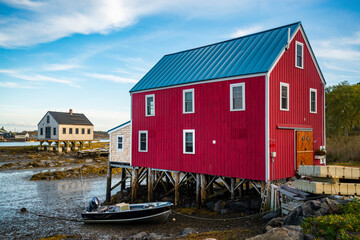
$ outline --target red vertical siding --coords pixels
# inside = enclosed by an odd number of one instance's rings
[[[322,125],[323,103],[322,99],[323,93],[322,82],[300,30],[298,31],[288,50],[283,55],[273,70],[270,76],[270,120],[269,124],[270,136],[270,141],[275,141],[277,156],[274,163],[274,178],[277,179],[294,176],[295,147],[294,140],[294,130],[285,130],[277,129],[276,124],[290,124],[307,125],[313,127],[314,145],[314,150],[318,149],[323,143]],[[280,111],[280,82],[289,83],[289,111]],[[295,67],[295,40],[304,44],[304,68],[300,69]],[[310,113],[310,105],[309,100],[310,88],[317,89],[317,114]],[[270,169],[270,178],[272,172]]]
[[[258,180],[265,180],[265,95],[265,76],[251,78],[198,84],[190,86],[165,89],[133,94],[132,99],[133,103],[132,130],[132,165],[179,171],[199,173]],[[230,84],[245,82],[246,111],[230,111]],[[183,89],[195,89],[195,114],[183,114],[182,100],[183,96]],[[195,129],[195,154],[183,154],[183,129]],[[145,96],[149,94],[155,94],[155,117],[145,117]],[[148,130],[148,152],[138,152],[138,134],[139,130]],[[212,144],[215,139],[217,144]]]

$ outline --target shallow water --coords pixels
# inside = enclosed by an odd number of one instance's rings
[[[63,180],[55,181],[29,181],[31,176],[40,171],[28,170],[21,170],[19,171],[12,171],[0,172],[0,239],[35,239],[56,234],[74,235],[79,234],[88,239],[94,239],[98,238],[106,239],[106,236],[96,236],[99,231],[93,231],[86,225],[81,222],[81,212],[84,208],[86,202],[93,196],[97,196],[101,202],[105,199],[106,181],[106,177],[96,178],[85,178],[82,185],[80,179]],[[21,208],[26,208],[27,212],[23,213],[19,212]],[[115,177],[114,181],[118,180]]]

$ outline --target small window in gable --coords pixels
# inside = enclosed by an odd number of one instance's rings
[[[146,107],[145,112],[146,110],[146,116],[155,116],[155,95],[153,94],[151,95],[146,95],[145,98],[145,103]]]
[[[296,46],[295,63],[296,67],[303,69],[303,44],[304,43],[296,42],[295,46]]]
[[[117,138],[117,150],[121,150],[122,152],[123,148],[123,136],[122,135],[118,135]]]
[[[148,132],[146,131],[139,131],[139,152],[147,152],[148,150]]]
[[[63,128],[63,134],[66,134],[66,128]]]
[[[185,89],[187,90],[183,90],[183,113],[194,113],[194,89]]]
[[[56,135],[56,128],[54,126],[53,131],[53,135]]]
[[[245,110],[245,83],[239,83],[235,84],[231,84],[230,87],[230,110],[233,111],[241,111]]]
[[[280,110],[289,111],[289,84],[280,82]]]
[[[310,88],[310,113],[317,113],[317,90],[315,89]]]
[[[195,130],[183,130],[183,153],[186,154],[195,154]]]
[[[91,132],[90,128],[89,130],[88,128],[87,134],[90,134]]]
[[[43,128],[40,128],[40,135],[43,135]]]
[[[50,123],[50,116],[48,114],[47,119],[47,123]]]

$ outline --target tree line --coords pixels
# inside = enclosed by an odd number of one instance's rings
[[[331,137],[334,136],[343,136],[360,135],[360,83],[351,85],[346,81],[337,85],[331,86],[326,88],[325,92],[326,102],[325,100],[326,112],[326,128],[327,136]]]

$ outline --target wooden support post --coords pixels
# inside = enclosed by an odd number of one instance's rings
[[[200,206],[201,204],[201,189],[200,191],[201,181],[200,174],[196,174],[196,204]]]
[[[122,181],[121,186],[121,190],[124,190],[126,187],[126,172],[125,168],[122,168],[121,171],[121,179]]]
[[[132,202],[134,201],[137,195],[138,185],[138,169],[134,167],[132,169]]]
[[[175,206],[178,206],[179,202],[180,195],[179,188],[180,176],[180,172],[175,172],[174,176],[175,188],[175,200],[174,202]]]
[[[231,178],[230,188],[231,196],[231,200],[234,200],[235,198],[235,189],[234,191],[235,187],[235,178]]]
[[[201,174],[201,204],[203,205],[205,204],[206,196],[206,176],[205,174]]]
[[[106,201],[109,202],[110,202],[111,198],[111,183],[112,173],[112,169],[109,161],[108,165],[107,174],[107,181],[106,196]]]
[[[148,202],[151,202],[153,198],[153,183],[154,185],[153,181],[154,177],[153,176],[153,172],[151,168],[148,168],[147,171],[147,176],[148,192]]]
[[[246,184],[246,194],[249,195],[249,181],[247,181]]]

